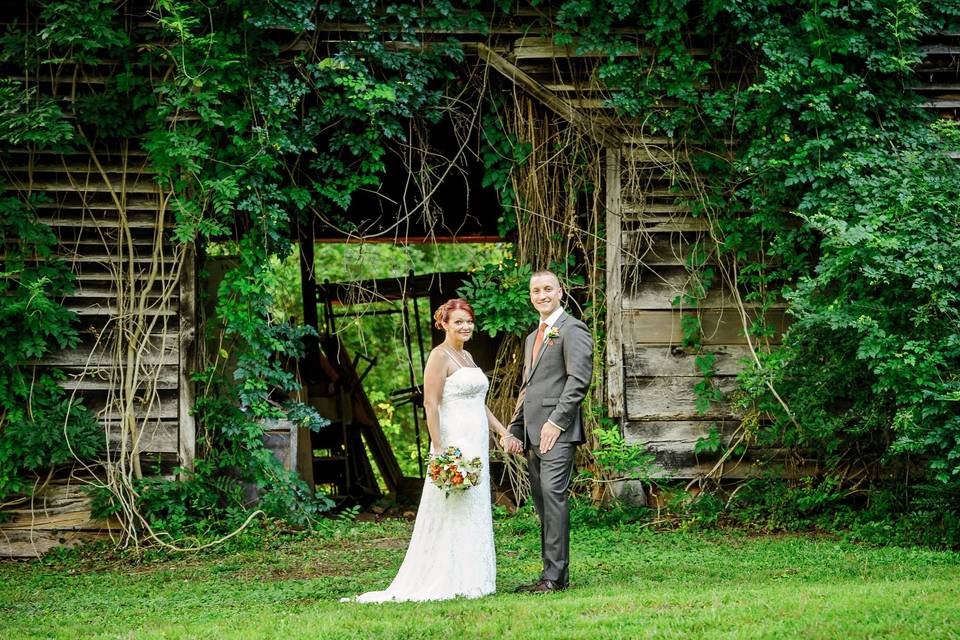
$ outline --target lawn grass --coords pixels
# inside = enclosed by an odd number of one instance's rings
[[[603,638],[960,638],[960,553],[892,547],[876,548],[827,538],[797,535],[752,537],[740,532],[652,532],[638,524],[600,525],[578,518],[573,527],[571,590],[545,596],[513,595],[512,588],[537,576],[539,536],[535,517],[528,513],[496,520],[499,594],[480,600],[376,605],[340,604],[338,598],[385,587],[398,567],[412,526],[406,521],[342,523],[324,533],[295,536],[259,534],[203,554],[146,557],[140,561],[94,554],[72,555],[32,562],[0,562],[0,638],[311,638]]]

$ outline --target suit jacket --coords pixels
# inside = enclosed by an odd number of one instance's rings
[[[523,379],[517,409],[508,428],[512,434],[523,441],[525,448],[539,446],[541,428],[548,419],[562,429],[558,442],[585,443],[581,405],[591,382],[593,365],[593,339],[585,323],[563,312],[553,326],[559,334],[556,338],[545,337],[537,361],[530,362],[536,331],[528,335],[525,342]]]

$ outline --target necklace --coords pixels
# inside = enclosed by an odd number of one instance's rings
[[[468,362],[463,354],[462,349],[458,354],[457,350],[445,345],[445,347],[450,354],[454,361],[460,366],[465,368],[472,367],[472,363]]]

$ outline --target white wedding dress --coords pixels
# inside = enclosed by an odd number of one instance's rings
[[[441,447],[457,446],[465,458],[481,457],[482,465],[479,484],[467,490],[445,496],[430,480],[426,479],[411,539],[403,562],[395,578],[386,590],[364,593],[356,598],[357,602],[411,601],[445,600],[457,597],[476,598],[495,592],[496,575],[489,473],[489,439],[485,400],[489,382],[480,368],[462,367],[446,378],[439,407]]]

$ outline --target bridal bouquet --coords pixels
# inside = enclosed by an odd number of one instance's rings
[[[450,446],[438,454],[431,456],[429,468],[429,476],[434,485],[441,489],[447,497],[453,492],[463,491],[480,483],[481,459],[477,457],[465,460],[459,448]]]

